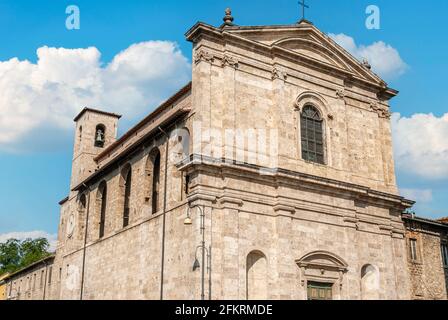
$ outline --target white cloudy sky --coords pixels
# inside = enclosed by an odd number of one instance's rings
[[[72,49],[41,47],[37,51],[37,64],[15,58],[0,63],[0,150],[20,152],[31,147],[51,144],[55,138],[61,136],[65,138],[68,131],[72,129],[74,116],[85,106],[103,108],[121,114],[125,114],[127,119],[133,119],[145,113],[147,106],[160,103],[162,99],[187,83],[190,78],[190,64],[180,51],[175,43],[164,41],[149,41],[132,45],[115,56],[109,64],[103,65],[101,61],[101,53],[94,47],[82,49]]]

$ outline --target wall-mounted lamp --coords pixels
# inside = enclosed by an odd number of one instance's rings
[[[191,226],[193,224],[193,220],[191,220],[191,218],[189,214],[190,214],[189,210],[188,213],[186,214],[188,214],[184,221],[184,225],[189,226]]]
[[[207,250],[205,243],[205,213],[204,208],[198,205],[191,206],[188,202],[186,210],[186,217],[184,221],[184,225],[192,225],[191,209],[196,208],[200,211],[200,227],[202,238],[201,245],[197,247],[195,256],[195,260],[193,266],[193,272],[201,268],[201,300],[205,300],[205,269],[206,265],[205,260],[207,254],[208,260],[207,258],[208,265],[207,263],[207,267],[211,278],[211,258],[210,254],[211,248],[210,246],[210,250]],[[198,249],[201,249],[202,253],[202,265],[199,261],[197,257]],[[209,295],[211,298],[211,288],[210,279],[209,284]]]
[[[195,271],[200,268],[200,264],[198,259],[196,258],[193,265],[193,271]]]

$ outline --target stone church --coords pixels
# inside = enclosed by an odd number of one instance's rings
[[[398,94],[372,71],[368,63],[358,61],[310,22],[304,19],[294,25],[238,26],[227,9],[223,24],[218,27],[199,22],[185,34],[193,46],[192,81],[176,93],[121,137],[117,138],[118,115],[86,107],[76,118],[70,195],[60,203],[61,209],[57,252],[37,271],[37,286],[44,289],[38,297],[48,299],[316,299],[411,299],[411,283],[408,269],[406,232],[401,214],[414,203],[399,196],[394,170],[389,101]],[[9,289],[14,291],[28,284],[12,283]]]

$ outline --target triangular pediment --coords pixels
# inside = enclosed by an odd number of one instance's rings
[[[377,75],[343,48],[313,25],[305,20],[297,24],[282,26],[224,27],[224,31],[228,33],[274,49],[279,49],[286,54],[296,55],[313,63],[321,64],[326,67],[333,68],[351,74],[356,78],[381,86],[387,86],[387,84]]]

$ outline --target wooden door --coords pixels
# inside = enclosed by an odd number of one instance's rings
[[[333,295],[332,292],[332,284],[326,283],[312,282],[308,282],[308,300],[332,300]]]

